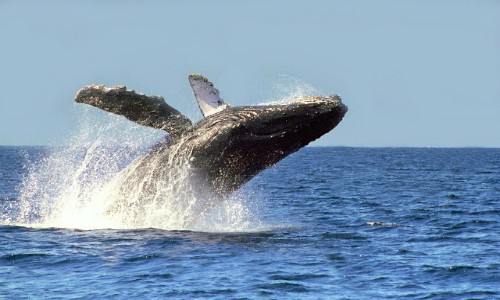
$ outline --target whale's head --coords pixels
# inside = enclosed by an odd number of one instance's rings
[[[235,190],[258,173],[325,134],[337,126],[347,111],[347,107],[343,104],[338,96],[314,97],[298,99],[290,102],[270,105],[231,107],[207,117],[195,125],[193,135],[189,138],[193,146],[192,164],[206,170],[219,191],[223,194]]]

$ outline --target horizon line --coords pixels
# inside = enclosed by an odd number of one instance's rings
[[[304,148],[374,148],[372,149],[381,148],[405,148],[426,149],[430,149],[428,148],[435,149],[500,149],[500,146],[403,146],[360,146],[338,145],[308,145]],[[62,145],[40,144],[21,144],[17,145],[7,144],[0,144],[0,147],[69,147],[72,145]],[[121,146],[117,144],[113,146]]]

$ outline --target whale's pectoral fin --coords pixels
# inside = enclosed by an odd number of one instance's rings
[[[204,117],[206,117],[210,115],[223,110],[229,106],[220,98],[218,90],[214,86],[208,79],[201,75],[195,74],[191,74],[188,78],[201,111]]]
[[[184,132],[192,129],[192,123],[189,119],[174,108],[167,104],[162,97],[150,96],[139,94],[132,90],[127,90],[125,86],[118,86],[110,88],[100,85],[90,85],[79,90],[76,96],[75,101],[79,103],[85,103],[115,114],[121,115],[139,124],[167,131],[172,136],[179,136]]]

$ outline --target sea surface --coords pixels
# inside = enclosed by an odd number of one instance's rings
[[[384,148],[305,148],[260,174],[241,189],[211,220],[202,220],[194,229],[166,228],[160,224],[155,228],[98,228],[88,210],[75,226],[56,226],[43,217],[51,212],[54,182],[69,183],[52,177],[70,176],[75,169],[59,162],[75,157],[64,157],[66,152],[45,147],[20,147],[0,146],[0,299],[500,299],[500,149]],[[32,210],[29,201],[39,201],[36,212]],[[116,163],[115,172],[124,166]],[[97,155],[110,155],[105,151]]]

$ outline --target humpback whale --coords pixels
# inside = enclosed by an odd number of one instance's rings
[[[199,198],[197,212],[203,213],[209,210],[219,201],[234,192],[260,172],[327,133],[339,124],[348,110],[338,95],[309,97],[276,104],[236,107],[225,103],[221,98],[219,92],[209,80],[200,75],[192,74],[188,78],[204,118],[196,123],[165,102],[164,98],[156,96],[147,96],[128,89],[124,86],[106,87],[102,85],[92,85],[84,87],[77,92],[75,102],[84,103],[121,116],[142,125],[166,131],[169,136],[156,144],[145,154],[139,157],[123,170],[119,177],[119,193],[124,200],[113,203],[111,210],[134,209],[136,218],[140,218],[141,208],[146,203],[158,200],[162,193],[189,191],[190,195]],[[176,186],[164,182],[178,182]]]

